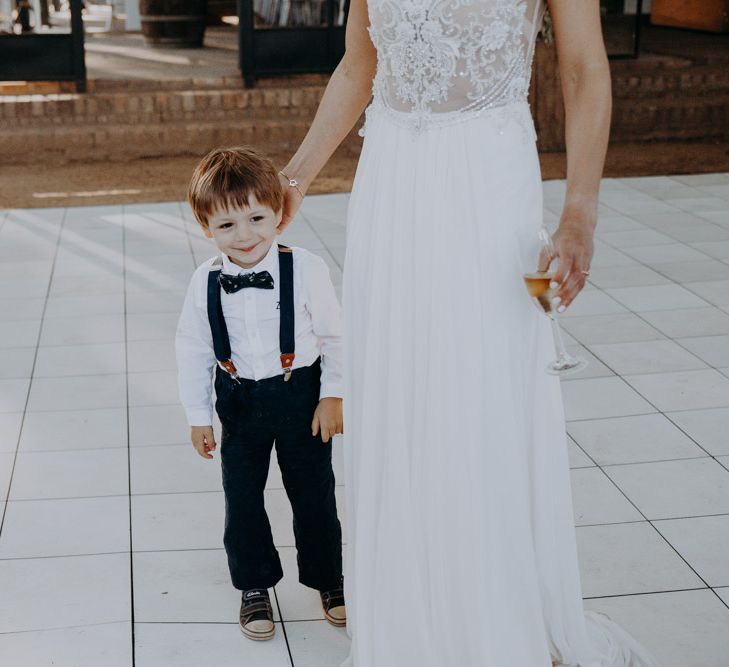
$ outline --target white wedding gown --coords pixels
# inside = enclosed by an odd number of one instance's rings
[[[368,108],[364,145],[349,205],[344,285],[346,387],[345,396],[345,440],[348,534],[345,583],[352,648],[345,667],[550,667],[552,656],[563,664],[584,667],[653,667],[656,663],[632,638],[604,616],[583,612],[577,560],[560,383],[543,370],[555,353],[547,318],[530,303],[521,275],[534,259],[542,213],[541,179],[527,95],[534,41],[543,11],[538,0],[369,0],[371,36],[379,54],[373,104]]]

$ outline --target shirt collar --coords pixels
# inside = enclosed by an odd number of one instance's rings
[[[248,268],[244,268],[232,262],[227,255],[222,254],[222,270],[224,274],[234,275],[245,274],[255,272],[257,273],[266,270],[275,278],[278,274],[278,243],[274,240],[268,252],[255,266]]]

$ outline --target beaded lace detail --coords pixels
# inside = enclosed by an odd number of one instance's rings
[[[374,96],[373,106],[390,110],[403,121],[417,129],[456,122],[488,109],[526,101],[529,84],[534,41],[541,16],[541,0],[369,0],[370,34],[378,54],[378,66],[373,88]]]

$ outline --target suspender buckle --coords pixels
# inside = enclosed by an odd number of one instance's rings
[[[223,361],[218,361],[218,365],[225,371],[228,373],[232,380],[236,382],[237,384],[241,384],[237,369],[232,360],[231,359]]]
[[[295,357],[295,353],[287,353],[285,354],[281,354],[281,364],[283,369],[284,379],[286,382],[290,380],[292,373],[292,368]]]

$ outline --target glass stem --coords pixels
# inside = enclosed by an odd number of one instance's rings
[[[567,355],[561,330],[556,314],[552,313],[548,315],[552,325],[553,334],[557,350],[558,359],[562,359]]]

